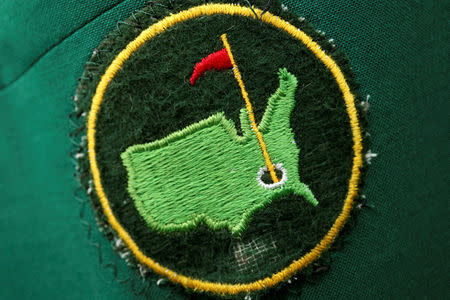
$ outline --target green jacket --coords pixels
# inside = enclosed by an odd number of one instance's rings
[[[378,154],[372,160],[363,191],[368,205],[361,210],[355,227],[346,240],[345,248],[333,254],[332,268],[315,282],[307,283],[302,292],[302,298],[442,298],[449,294],[447,258],[448,254],[448,91],[448,5],[442,1],[361,1],[357,4],[341,1],[310,1],[284,0],[285,5],[325,32],[348,55],[363,93],[370,96],[369,132],[371,136],[371,152]],[[78,184],[73,175],[75,166],[70,154],[74,149],[69,134],[73,128],[68,116],[73,109],[72,96],[87,59],[103,37],[115,27],[118,20],[123,20],[145,4],[144,0],[72,1],[51,2],[45,1],[16,2],[4,0],[0,4],[0,187],[3,208],[0,212],[0,299],[7,299],[165,299],[186,299],[186,294],[163,284],[143,285],[139,279],[113,251],[95,227],[94,215],[76,191]],[[280,299],[299,299],[295,290],[286,290],[280,295]],[[132,290],[143,292],[134,297]]]

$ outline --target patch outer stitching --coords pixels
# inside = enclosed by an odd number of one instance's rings
[[[362,139],[358,116],[354,101],[354,96],[351,92],[344,75],[334,60],[324,52],[316,42],[302,31],[289,23],[274,15],[256,8],[251,8],[230,4],[206,4],[191,8],[169,16],[149,27],[123,49],[115,58],[101,78],[93,98],[87,124],[87,129],[89,161],[95,188],[105,215],[113,228],[139,261],[150,268],[156,273],[166,277],[173,282],[178,283],[187,288],[221,294],[235,294],[260,290],[276,285],[308,265],[319,257],[323,251],[329,248],[348,218],[358,191],[358,185],[363,161],[362,154]],[[97,117],[104,94],[109,84],[123,64],[135,51],[147,41],[171,27],[179,23],[202,16],[207,16],[219,14],[228,15],[235,15],[256,19],[255,12],[262,21],[284,31],[301,42],[329,69],[336,81],[342,93],[345,103],[351,126],[354,153],[352,171],[347,194],[342,210],[333,225],[319,243],[309,252],[282,270],[268,277],[250,283],[234,284],[204,281],[179,274],[161,265],[143,253],[127,231],[123,228],[115,216],[107,198],[101,182],[100,171],[96,160],[95,139]]]

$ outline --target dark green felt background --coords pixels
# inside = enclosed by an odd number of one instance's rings
[[[358,6],[343,2],[302,1],[287,3],[291,7],[336,41],[349,57],[363,93],[371,95],[370,132],[372,136],[372,151],[379,154],[372,164],[366,181],[365,194],[372,209],[363,209],[344,249],[333,254],[332,270],[303,289],[303,298],[419,297],[448,295],[448,207],[446,199],[448,194],[448,107],[447,68],[448,62],[447,5],[437,1],[377,1],[362,1]],[[1,139],[0,178],[3,206],[0,216],[2,240],[0,244],[0,298],[133,299],[129,284],[116,283],[112,270],[99,266],[97,249],[89,244],[84,226],[79,221],[79,205],[72,196],[77,185],[72,176],[74,165],[67,158],[73,148],[68,139],[68,133],[72,128],[67,117],[73,107],[70,98],[77,85],[76,80],[92,50],[114,26],[115,21],[127,18],[132,10],[142,7],[145,1],[117,1],[73,2],[65,9],[44,1],[33,1],[27,4],[5,1],[0,4],[0,10],[6,25],[0,31],[0,50],[1,82],[0,99],[3,106],[0,111]],[[94,227],[90,239],[100,243],[105,264],[112,261],[117,265],[119,278],[135,277]],[[176,294],[166,287],[145,288],[146,299],[185,298],[182,294]],[[84,218],[93,224],[92,213],[86,208]],[[287,299],[297,299],[293,291],[282,296]]]

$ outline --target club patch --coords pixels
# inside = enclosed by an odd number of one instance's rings
[[[220,295],[259,293],[275,286],[281,286],[296,274],[308,274],[325,262],[330,248],[348,219],[361,187],[361,170],[363,166],[363,122],[356,106],[358,94],[346,59],[334,46],[303,20],[275,5],[267,10],[243,4],[190,2],[180,3],[169,1],[150,5],[136,13],[99,45],[87,65],[75,97],[77,115],[86,122],[86,141],[80,149],[78,169],[81,183],[87,189],[99,222],[108,238],[121,241],[125,246],[121,251],[131,257],[133,268],[148,270],[143,277],[147,279],[161,276],[188,289]]]

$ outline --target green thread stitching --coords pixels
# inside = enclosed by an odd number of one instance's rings
[[[295,92],[297,85],[297,79],[285,69],[279,69],[280,88],[270,98],[259,128],[264,134],[268,148],[271,152],[275,164],[282,163],[287,172],[288,179],[283,186],[273,189],[266,189],[258,184],[257,173],[265,165],[256,138],[251,129],[246,110],[242,108],[240,117],[243,136],[238,135],[233,121],[226,119],[223,113],[219,113],[154,142],[129,147],[121,156],[128,173],[128,190],[139,212],[149,227],[165,232],[188,230],[196,226],[203,221],[206,225],[215,230],[226,228],[233,233],[242,233],[254,212],[268,204],[275,198],[285,194],[294,193],[301,196],[314,205],[318,203],[309,188],[299,180],[298,165],[299,150],[295,144],[293,132],[290,127],[290,115],[295,105]]]

